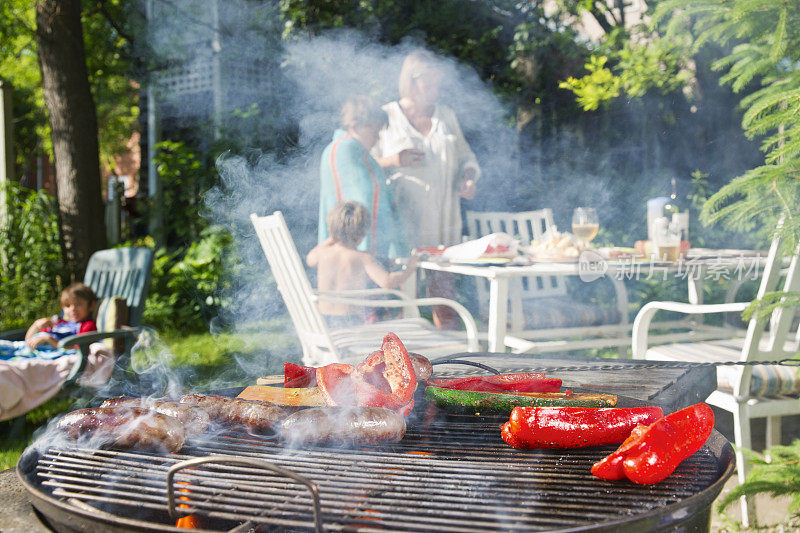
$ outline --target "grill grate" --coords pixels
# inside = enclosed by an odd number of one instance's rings
[[[674,474],[660,484],[644,488],[627,482],[606,483],[593,477],[588,468],[615,447],[562,450],[520,451],[507,446],[499,437],[498,419],[451,417],[411,426],[401,444],[363,449],[331,448],[287,449],[274,440],[233,433],[191,439],[179,454],[159,455],[133,451],[94,450],[82,448],[51,449],[39,456],[33,476],[42,491],[64,501],[78,500],[115,516],[132,517],[165,527],[175,523],[167,513],[165,476],[171,466],[188,458],[214,455],[258,458],[291,470],[317,484],[322,504],[322,521],[327,531],[480,531],[569,529],[623,520],[686,500],[718,481],[724,469],[713,452],[706,447],[682,464]],[[210,523],[232,526],[248,521],[279,529],[301,530],[313,528],[311,495],[305,487],[286,478],[254,467],[221,463],[198,466],[177,472],[174,485],[182,514],[194,513]]]

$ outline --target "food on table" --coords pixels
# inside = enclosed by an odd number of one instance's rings
[[[701,448],[712,432],[714,425],[714,414],[710,407],[702,402],[676,412],[659,419],[647,426],[641,425],[637,426],[617,450],[594,465],[591,470],[594,475],[605,480],[616,480],[627,479],[637,484],[646,485],[657,483],[669,476],[683,460],[691,456]]]
[[[280,435],[289,444],[320,444],[325,443],[372,444],[395,443],[403,438],[406,428],[404,417],[395,411],[378,407],[352,407],[338,408],[325,407],[301,410],[287,417],[280,426]]]
[[[186,439],[184,425],[176,418],[150,410],[121,406],[78,409],[69,413],[62,417],[56,427],[72,439],[89,438],[101,445],[106,445],[117,448],[139,448],[158,451],[174,452],[181,449]]]
[[[504,374],[489,376],[479,376],[449,379],[433,379],[427,380],[427,385],[443,388],[460,390],[494,392],[559,392],[563,381],[556,378],[546,378],[544,374],[538,373],[517,373],[515,374]]]
[[[644,257],[644,253],[641,253],[632,247],[602,247],[597,250],[600,255],[606,259],[615,260],[633,259],[636,258]]]
[[[551,228],[541,239],[533,240],[526,251],[532,256],[537,259],[552,260],[577,259],[581,251],[581,247],[579,241],[571,234],[567,232],[559,232],[556,228]]]
[[[206,411],[212,420],[225,426],[245,426],[254,433],[264,433],[274,428],[287,415],[281,407],[265,401],[254,401],[215,395],[193,394],[187,394],[180,399],[180,403],[197,406]]]
[[[184,425],[187,436],[197,435],[202,433],[207,429],[210,422],[210,418],[207,412],[201,408],[173,401],[161,399],[141,398],[118,397],[105,400],[100,407],[121,407],[138,408],[148,410],[153,410],[160,413],[177,418]]]
[[[617,401],[617,396],[605,394],[560,392],[542,393],[500,393],[477,391],[467,391],[428,386],[425,390],[425,397],[432,403],[445,410],[460,412],[475,412],[483,414],[508,414],[516,407],[534,407],[557,406],[586,407],[613,407]]]
[[[508,444],[520,448],[572,448],[623,443],[637,425],[651,423],[664,416],[660,407],[614,408],[553,407],[518,407],[513,409],[509,421],[502,426],[501,435]]]

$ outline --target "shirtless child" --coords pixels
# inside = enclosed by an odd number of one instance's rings
[[[363,204],[350,200],[338,202],[329,212],[326,217],[330,237],[312,249],[305,258],[308,266],[318,268],[318,288],[319,292],[332,291],[361,290],[366,288],[370,279],[381,288],[397,288],[414,272],[418,259],[416,255],[411,256],[405,269],[397,272],[388,273],[371,254],[355,249],[365,237],[370,225],[369,211]],[[331,327],[341,327],[363,323],[366,319],[363,308],[357,308],[344,304],[320,301],[319,308]]]

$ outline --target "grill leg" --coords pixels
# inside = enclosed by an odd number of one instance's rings
[[[746,411],[746,406],[739,405],[737,410],[733,412],[734,418],[734,432],[736,447],[736,452],[737,473],[739,484],[741,484],[745,481],[747,472],[746,461],[741,448],[752,449],[751,433],[750,428],[750,421]],[[742,524],[746,527],[756,525],[755,503],[753,499],[748,497],[742,496],[740,500]]]

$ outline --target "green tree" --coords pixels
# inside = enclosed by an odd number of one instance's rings
[[[64,264],[69,278],[76,279],[81,278],[91,253],[105,246],[105,226],[101,193],[97,121],[95,108],[89,84],[81,21],[79,0],[39,0],[36,5],[36,29],[35,33],[44,99],[48,112],[54,156],[61,242]]]
[[[781,214],[786,217],[785,231],[796,237],[800,232],[800,179],[800,114],[800,5],[796,2],[777,2],[770,0],[750,0],[735,2],[720,0],[666,0],[659,4],[655,12],[655,21],[664,24],[666,37],[684,43],[688,37],[695,52],[708,42],[730,47],[730,52],[712,65],[723,74],[721,80],[739,94],[753,88],[740,102],[744,111],[742,126],[747,137],[760,140],[764,158],[763,163],[731,181],[711,197],[704,207],[703,214],[706,220],[725,223],[743,228],[760,227],[770,233]]]

